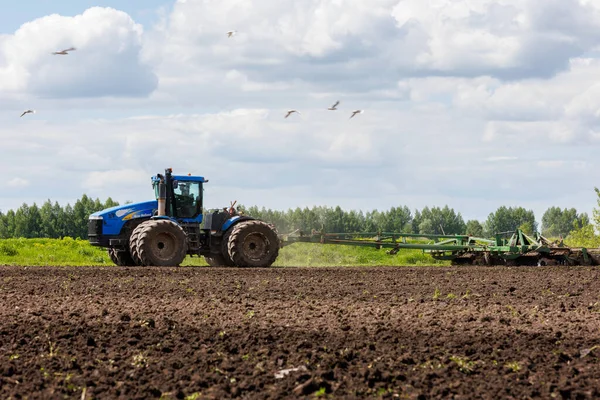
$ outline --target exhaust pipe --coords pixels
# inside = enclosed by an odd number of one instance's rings
[[[161,179],[159,183],[158,208],[158,216],[165,216],[166,214],[166,185],[164,181],[164,179]]]

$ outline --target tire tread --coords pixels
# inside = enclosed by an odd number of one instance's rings
[[[268,267],[272,265],[278,257],[280,244],[276,231],[267,223],[259,220],[249,220],[238,223],[230,231],[226,241],[228,253],[234,265],[241,267]],[[262,260],[258,263],[251,263],[246,260],[242,251],[242,246],[240,242],[243,236],[246,231],[254,232],[255,231],[262,231],[269,236],[270,246],[269,256],[264,260]]]

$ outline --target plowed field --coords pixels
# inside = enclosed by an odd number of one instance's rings
[[[269,269],[70,267],[0,267],[0,398],[140,398],[187,399],[212,398],[431,398],[600,398],[600,269],[592,267],[273,268]]]

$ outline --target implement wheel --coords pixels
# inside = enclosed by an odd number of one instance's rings
[[[135,266],[136,264],[130,254],[128,250],[119,250],[112,248],[108,248],[108,254],[111,260],[118,266]]]
[[[272,265],[278,256],[280,243],[276,231],[265,222],[256,220],[250,220],[241,222],[234,226],[229,233],[225,236],[228,254],[234,265],[241,267],[268,267]]]
[[[130,245],[135,247],[135,253],[139,258],[143,266],[178,266],[185,258],[187,254],[187,236],[181,227],[177,224],[169,220],[163,219],[146,221],[142,223],[134,230],[134,235],[139,228],[139,231],[135,241],[131,240]]]

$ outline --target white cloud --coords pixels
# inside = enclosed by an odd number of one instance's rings
[[[30,185],[30,183],[28,180],[18,177],[16,177],[11,179],[7,182],[7,186],[10,188],[22,188],[26,187]]]
[[[66,17],[55,14],[40,18],[24,24],[12,35],[4,35],[0,37],[0,90],[14,92],[25,92],[46,97],[142,96],[146,96],[153,91],[157,83],[157,79],[150,67],[141,61],[139,55],[141,48],[143,30],[141,25],[135,23],[126,13],[109,8],[94,7],[75,17]],[[77,50],[65,56],[51,55],[51,52],[75,46]]]
[[[225,83],[230,83],[240,87],[242,91],[254,91],[277,90],[285,90],[293,88],[290,83],[282,82],[278,82],[264,83],[254,82],[249,80],[247,75],[238,71],[239,70],[232,69],[226,73],[225,78]]]
[[[508,156],[494,156],[486,158],[486,161],[492,162],[511,161],[518,160],[518,157]]]
[[[149,176],[142,170],[128,169],[123,169],[119,170],[94,171],[87,174],[81,186],[85,189],[91,190],[92,192],[100,190],[104,191],[109,190],[117,191],[123,188],[123,187],[132,186],[138,187],[144,180],[149,180]]]
[[[565,162],[562,160],[541,160],[537,162],[537,166],[541,167],[542,168],[559,168],[564,166]]]
[[[485,132],[483,137],[485,141],[506,141],[515,144],[527,145],[532,147],[539,144],[548,141],[551,143],[570,143],[576,141],[587,141],[592,138],[583,132],[580,132],[577,126],[570,125],[567,121],[489,121],[486,126]]]
[[[600,16],[599,9],[596,3],[574,0],[547,0],[542,8],[536,0],[486,0],[476,1],[432,0],[428,1],[402,0],[393,10],[400,26],[406,27],[409,32],[422,32],[427,40],[416,57],[417,65],[422,68],[461,74],[489,74],[507,77],[538,76],[549,76],[566,67],[569,58],[579,55],[595,46],[598,38],[597,27]]]
[[[172,79],[179,76],[175,65],[185,64],[187,68],[202,73],[205,84],[235,68],[251,81],[282,81],[294,77],[326,87],[342,85],[359,88],[366,84],[383,87],[396,77],[430,74],[464,76],[490,75],[501,77],[547,77],[567,68],[569,59],[594,48],[600,36],[595,28],[600,14],[595,4],[574,0],[553,0],[545,2],[542,8],[535,0],[484,0],[480,1],[420,0],[342,0],[327,2],[312,0],[301,4],[288,0],[273,2],[249,3],[236,0],[202,1],[176,1],[169,19],[148,40],[145,55],[161,64],[162,77]],[[225,32],[231,29],[240,31],[234,38],[227,38]],[[562,18],[556,23],[557,14]]]
[[[568,206],[586,210],[595,205],[593,185],[600,131],[600,92],[596,84],[600,64],[594,57],[599,29],[597,2],[549,0],[542,6],[532,0],[428,0],[342,0],[293,2],[289,0],[254,2],[238,0],[176,1],[171,14],[157,27],[143,29],[122,12],[95,7],[76,17],[48,16],[24,25],[16,34],[0,37],[0,85],[13,92],[13,100],[0,95],[0,162],[6,174],[29,181],[30,185],[0,196],[0,209],[18,206],[25,199],[77,199],[83,192],[95,197],[137,201],[153,198],[149,177],[171,166],[177,172],[203,175],[210,179],[205,197],[209,207],[226,206],[230,200],[278,209],[300,206],[325,205],[367,209],[406,205],[412,208],[450,204],[469,218],[484,218],[502,204],[535,208],[540,218],[545,206]],[[53,57],[48,52],[72,45],[79,49],[70,56]],[[34,102],[39,114],[23,120],[15,116]],[[288,108],[298,108],[303,115],[283,119]],[[336,100],[342,100],[338,112],[325,110]],[[365,109],[366,113],[349,120],[352,109]],[[127,96],[131,98],[79,98],[83,96]],[[239,30],[233,39],[224,34],[231,29]]]

